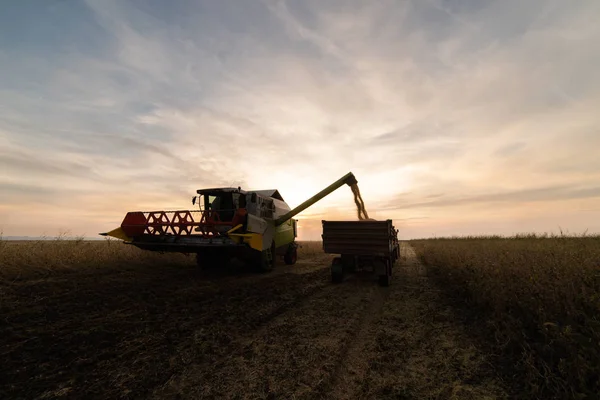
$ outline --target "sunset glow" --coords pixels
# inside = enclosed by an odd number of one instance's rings
[[[369,215],[376,219],[393,219],[402,239],[428,236],[530,232],[600,232],[600,1],[378,1],[205,1],[159,2],[89,0],[78,2],[7,2],[0,15],[0,228],[4,236],[52,236],[63,230],[92,237],[118,226],[128,210],[191,209],[191,197],[202,187],[241,186],[245,189],[278,189],[292,208],[350,171],[356,175]],[[319,239],[321,219],[356,219],[351,190],[345,186],[300,215],[299,240]]]

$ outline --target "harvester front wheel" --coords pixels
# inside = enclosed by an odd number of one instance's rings
[[[284,256],[284,261],[286,265],[293,265],[296,263],[297,259],[297,246],[294,244],[290,244]]]
[[[230,261],[230,256],[226,254],[221,254],[210,252],[197,252],[196,255],[196,260],[197,264],[201,269],[206,270],[214,269],[218,267],[223,267],[227,265]]]
[[[209,254],[203,252],[199,252],[197,253],[196,254],[196,262],[198,266],[199,267],[204,270],[209,269],[214,265],[212,258]]]
[[[270,248],[262,251],[259,253],[257,263],[258,270],[261,272],[269,272],[273,270],[275,266],[276,257],[275,252],[275,243],[273,242]]]

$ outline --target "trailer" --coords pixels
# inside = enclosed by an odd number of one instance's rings
[[[362,271],[367,271],[378,276],[379,286],[389,286],[393,267],[399,256],[399,249],[398,232],[393,225],[391,219],[380,221],[370,220],[348,221],[322,221],[323,232],[322,237],[323,249],[325,253],[340,255],[332,260],[331,269],[331,279],[333,283],[339,283],[343,281],[345,274]]]

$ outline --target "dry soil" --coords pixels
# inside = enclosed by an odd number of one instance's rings
[[[435,399],[493,399],[508,398],[502,382],[453,309],[441,300],[441,294],[431,282],[409,246],[403,242],[401,257],[394,269],[391,287],[381,288],[370,276],[350,276],[340,285],[329,282],[329,255],[318,254],[302,259],[294,266],[279,265],[273,273],[263,274],[199,271],[191,262],[189,268],[160,267],[67,273],[42,280],[22,280],[1,283],[0,352],[2,356],[0,398],[129,398],[318,399]]]

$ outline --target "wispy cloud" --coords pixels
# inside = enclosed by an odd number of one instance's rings
[[[563,200],[586,199],[600,198],[600,186],[578,188],[567,185],[563,185],[511,191],[497,192],[475,195],[451,196],[442,195],[426,196],[415,201],[415,195],[401,195],[394,199],[386,205],[379,205],[378,210],[404,210],[414,208],[433,208],[463,206],[469,206],[475,204],[484,204],[493,207],[498,203],[508,203],[522,206],[525,203],[548,202],[555,202]]]
[[[45,230],[68,222],[74,230],[94,232],[112,228],[128,209],[188,207],[189,197],[198,187],[236,184],[251,188],[277,187],[293,207],[350,170],[356,174],[366,203],[378,218],[397,217],[405,236],[424,235],[445,224],[452,233],[474,233],[484,225],[504,232],[518,227],[529,230],[549,228],[542,220],[560,220],[568,213],[573,229],[600,230],[598,210],[587,203],[599,198],[600,159],[594,150],[600,147],[598,107],[600,103],[600,54],[598,50],[600,3],[592,1],[423,1],[341,2],[302,1],[143,3],[89,0],[81,3],[47,2],[33,10],[26,3],[12,4],[0,17],[0,143],[0,227],[8,234],[38,234],[32,204],[43,196],[45,212],[53,215]],[[320,218],[354,218],[352,198],[344,187],[305,213],[303,237],[318,238]],[[546,214],[526,221],[520,215],[533,203]],[[475,206],[477,218],[455,219]],[[497,222],[502,218],[522,221],[513,225]]]

